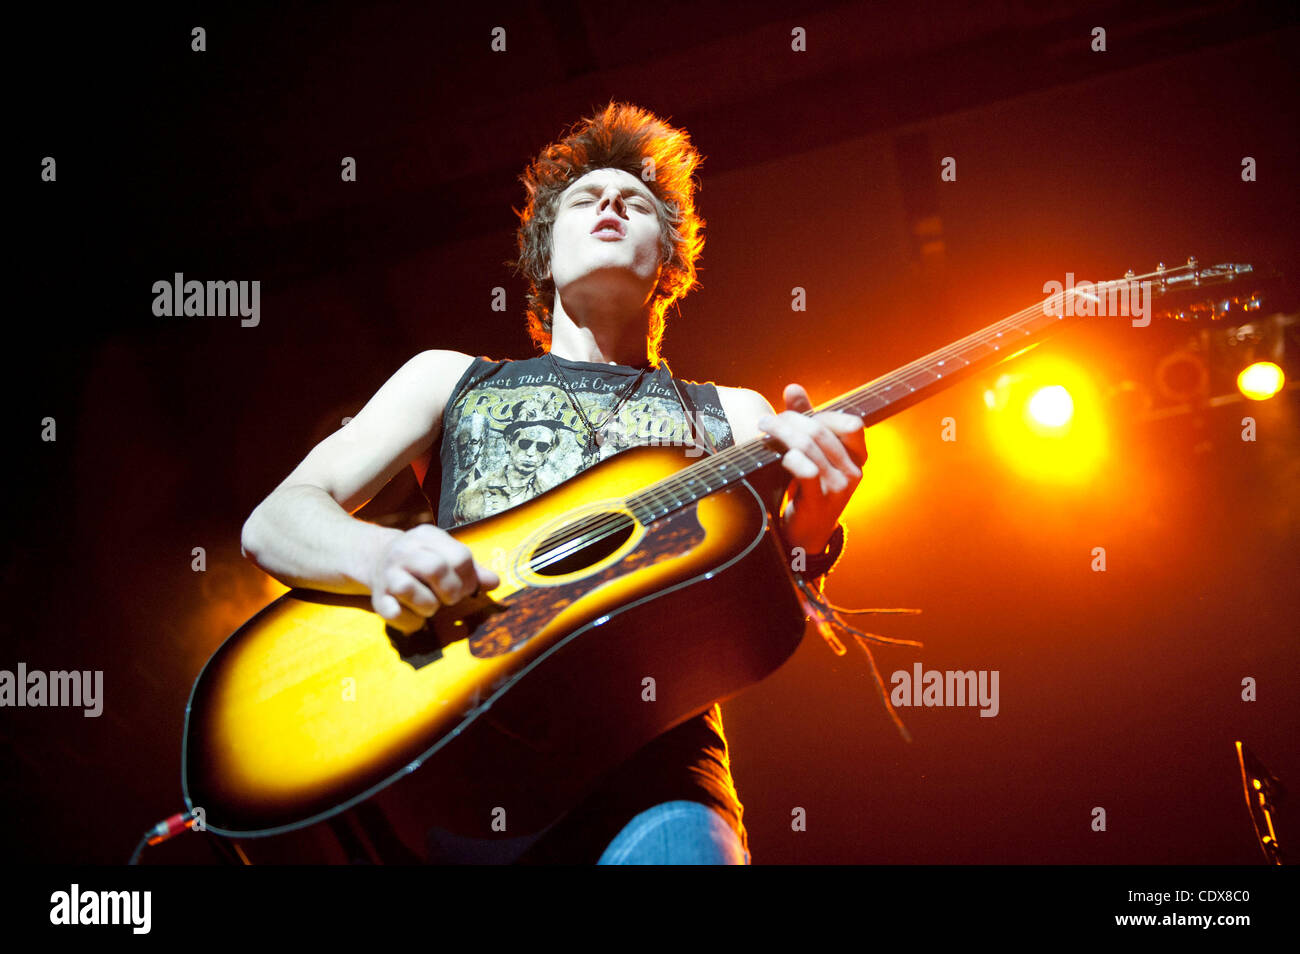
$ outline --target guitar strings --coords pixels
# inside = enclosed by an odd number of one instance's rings
[[[781,456],[767,446],[768,438],[757,438],[741,445],[734,446],[700,461],[630,497],[626,500],[633,509],[643,503],[655,511],[666,504],[665,513],[692,501],[689,488],[697,479],[712,493],[752,472],[743,465],[761,462],[761,457],[770,455],[765,464]],[[1013,327],[1043,311],[1044,307],[1059,296],[1054,295],[1041,302],[911,363],[864,386],[805,414],[856,406],[866,396],[889,390],[915,377],[917,368],[969,353],[974,346],[988,346]],[[574,548],[567,545],[577,541],[579,548],[597,542],[625,527],[624,521],[601,514],[579,520],[553,541],[554,547],[547,553],[558,553],[555,557],[537,565],[546,566],[568,556]],[[725,470],[731,464],[736,472],[734,477],[723,476],[723,482],[715,488],[703,477],[706,473]],[[578,538],[593,530],[605,531],[579,543]],[[686,500],[679,499],[681,490],[687,490]],[[991,350],[1000,350],[1000,346],[993,344]]]
[[[697,481],[711,494],[743,479],[759,467],[745,469],[747,464],[767,465],[783,456],[768,445],[774,439],[766,435],[723,450],[701,460],[625,499],[634,517],[637,506],[647,506],[652,510],[664,509],[664,515],[701,498],[693,496],[688,487]],[[1066,291],[1062,290],[1035,304],[818,407],[801,413],[807,416],[827,410],[851,409],[870,398],[904,384],[919,372],[935,374],[928,366],[967,354],[977,346],[991,346],[992,351],[1001,350],[1001,346],[991,343],[1016,327],[1029,336],[1042,329],[1027,330],[1019,327],[1027,320],[1037,317],[1063,321]],[[606,512],[581,519],[568,527],[550,543],[543,560],[533,563],[534,568],[545,568],[565,558],[575,551],[599,542],[627,528],[624,517]],[[1166,280],[1194,267],[1185,265],[1174,269],[1094,284],[1093,288],[1102,289],[1158,277]],[[703,475],[726,470],[730,464],[734,468],[735,476],[722,475],[722,483],[714,488]],[[1046,308],[1050,303],[1057,306],[1055,315],[1047,315]],[[933,380],[920,382],[922,387],[943,378],[938,374]],[[680,499],[679,491],[686,491],[685,499]],[[1083,294],[1072,287],[1070,293]],[[964,366],[973,363],[962,358]]]
[[[1008,330],[1038,315],[1058,320],[1063,318],[1063,304],[1065,295],[1063,291],[960,340],[918,359],[899,369],[804,414],[809,415],[825,410],[853,406],[880,391],[886,391],[914,377],[918,371],[927,370],[924,366],[968,353],[975,345],[988,345]],[[766,438],[757,438],[745,444],[730,448],[687,468],[642,492],[651,498],[664,492],[655,488],[673,483],[678,477],[690,474],[696,467],[704,467],[725,457],[739,456],[756,443],[766,442]],[[1177,269],[1099,283],[1095,287],[1101,288],[1139,281],[1160,275],[1167,278],[1180,272],[1190,270],[1192,266],[1182,266]],[[1058,315],[1047,316],[1044,309],[1049,304],[1056,303],[1059,297]],[[1001,350],[999,346],[993,345],[992,350]]]

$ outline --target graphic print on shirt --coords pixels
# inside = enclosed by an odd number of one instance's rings
[[[563,383],[551,368],[534,360],[502,363],[499,371],[465,389],[445,418],[443,496],[445,503],[439,509],[453,527],[509,509],[561,483],[603,459],[630,447],[651,444],[682,446],[684,454],[700,456],[678,399],[662,370],[646,376],[636,393],[626,399],[612,421],[609,413],[636,375],[569,368]],[[692,386],[688,397],[695,403],[702,425],[719,448],[731,444],[731,432],[713,386]],[[563,386],[565,382],[598,436],[594,441]]]

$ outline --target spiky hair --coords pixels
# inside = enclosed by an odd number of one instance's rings
[[[562,139],[545,147],[520,178],[528,197],[517,232],[518,258],[510,264],[528,281],[527,316],[529,334],[539,349],[550,350],[555,289],[550,270],[553,229],[560,197],[570,184],[592,171],[604,168],[622,169],[645,183],[655,199],[660,227],[662,270],[652,295],[647,354],[657,361],[668,308],[698,285],[696,265],[704,244],[703,220],[696,211],[694,199],[698,184],[693,174],[703,159],[684,130],[674,128],[653,114],[634,105],[611,101],[604,109],[574,125]]]

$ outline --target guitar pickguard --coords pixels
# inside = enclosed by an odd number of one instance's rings
[[[528,585],[498,604],[505,611],[486,616],[479,613],[456,620],[441,619],[442,626],[462,631],[474,626],[469,638],[469,650],[474,657],[487,659],[506,654],[521,647],[542,631],[555,615],[586,594],[619,577],[686,553],[703,542],[705,535],[693,505],[659,519],[647,531],[637,547],[617,561],[601,567],[590,575],[551,586]],[[480,621],[475,624],[469,622],[475,615]]]

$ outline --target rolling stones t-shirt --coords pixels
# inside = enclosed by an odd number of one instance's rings
[[[639,368],[555,359],[564,378],[557,375],[550,357],[495,362],[476,357],[444,413],[438,525],[447,529],[506,510],[572,477],[598,461],[635,445],[692,443],[685,414],[663,367],[644,373],[634,393],[620,401],[636,379]],[[704,426],[719,449],[732,443],[730,428],[713,385],[677,381],[695,407],[698,426]],[[619,404],[612,420],[609,411]]]
[[[511,508],[553,487],[623,449],[644,444],[693,444],[696,429],[705,428],[718,450],[733,444],[733,436],[714,384],[676,380],[693,412],[690,424],[664,364],[649,370],[542,356],[521,360],[475,359],[463,375],[444,410],[440,454],[426,476],[423,489],[442,529],[449,529]],[[719,705],[654,739],[602,780],[597,790],[534,845],[526,861],[589,863],[596,861],[606,845],[633,816],[661,802],[682,799],[704,802],[720,811],[747,846],[741,807],[732,779]],[[473,861],[474,847],[469,840],[450,837],[440,846],[430,842],[431,860]]]

